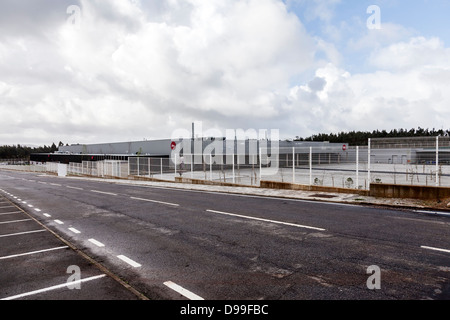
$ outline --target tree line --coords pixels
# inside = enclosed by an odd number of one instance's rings
[[[450,130],[437,129],[426,129],[419,127],[416,129],[395,129],[388,131],[384,130],[364,131],[354,131],[335,133],[320,133],[306,138],[302,138],[298,136],[293,141],[328,141],[331,143],[348,143],[352,145],[358,145],[363,146],[368,144],[368,138],[390,138],[413,137],[440,136],[444,136],[449,134]]]
[[[7,146],[9,145],[0,146],[0,159],[30,159],[30,154],[35,153],[52,153],[59,150],[57,147],[65,145],[61,142],[59,142],[58,146],[54,142],[52,145],[48,146],[33,147],[23,146],[19,144],[17,145]]]

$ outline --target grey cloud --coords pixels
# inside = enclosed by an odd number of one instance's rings
[[[10,37],[26,37],[30,36],[39,37],[47,37],[57,30],[58,27],[67,21],[67,8],[71,5],[79,5],[79,0],[35,0],[31,1],[27,0],[2,0],[0,14],[0,39]]]
[[[327,83],[325,79],[320,77],[316,77],[308,83],[308,87],[314,92],[318,92],[322,91],[325,87],[326,83]]]

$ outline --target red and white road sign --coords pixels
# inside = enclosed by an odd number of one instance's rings
[[[347,146],[345,145],[342,146],[343,151],[346,151],[347,150]]]
[[[172,143],[171,141],[171,149],[174,150],[175,150],[177,144],[175,144],[177,143],[173,141]]]

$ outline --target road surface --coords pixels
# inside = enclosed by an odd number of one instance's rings
[[[148,299],[165,300],[295,300],[450,299],[450,217],[431,216],[405,210],[392,210],[384,208],[230,194],[103,182],[86,179],[60,178],[48,175],[0,171],[0,196],[18,206],[33,218],[127,284]],[[0,289],[0,299],[27,289],[17,276],[17,287],[10,281]],[[15,221],[17,227],[25,222],[11,214],[0,215],[1,221]],[[33,267],[25,256],[17,262],[23,271]],[[28,234],[24,242],[36,241],[37,234]],[[11,224],[0,225],[0,234],[6,234],[3,228]],[[56,259],[47,263],[59,264]],[[80,266],[82,275],[84,266]]]

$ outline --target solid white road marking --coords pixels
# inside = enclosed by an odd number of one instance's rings
[[[172,206],[179,206],[179,204],[172,203],[159,201],[147,199],[142,198],[130,197],[131,199],[143,201],[155,203],[167,205]]]
[[[94,239],[89,239],[88,241],[94,244],[99,247],[104,247],[106,246],[102,243]]]
[[[0,235],[0,238],[7,237],[23,235],[28,234],[42,232],[47,231],[43,229],[44,230],[39,230],[31,231],[16,233],[12,234]]]
[[[1,299],[2,300],[12,300],[25,297],[28,296],[46,292],[48,291],[60,289],[66,287],[71,286],[85,282],[86,282],[102,278],[106,276],[105,274],[101,274],[103,275],[96,276],[71,282],[58,285],[42,289],[29,292],[9,297]]]
[[[438,248],[426,246],[422,246],[420,247],[426,249],[430,250],[439,251],[441,252],[450,253],[450,250]]]
[[[19,254],[2,257],[0,257],[0,260],[3,260],[18,257],[35,254],[41,253],[58,250],[63,249],[65,249],[69,247],[67,246],[62,246],[64,247],[59,247],[48,249],[36,251]]]
[[[136,268],[141,267],[142,265],[123,255],[116,256],[118,257],[118,258],[132,266]]]
[[[207,212],[225,215],[231,216],[248,219],[266,222],[284,225],[290,226],[315,230],[322,231],[326,231],[326,229],[309,226],[296,224],[273,220],[259,218],[248,216],[241,215],[230,213],[212,210],[206,210]]]
[[[182,287],[178,285],[171,281],[166,281],[168,282],[164,282],[164,286],[165,285],[175,291],[187,298],[191,300],[204,300],[203,298]]]

